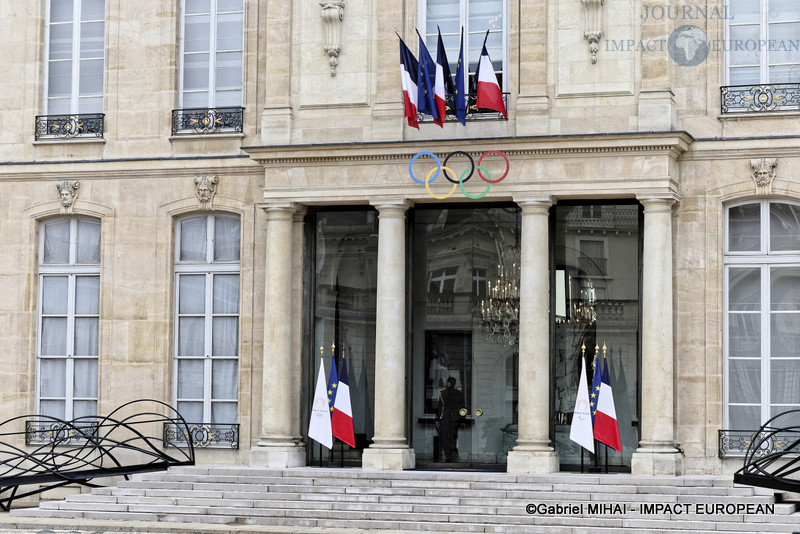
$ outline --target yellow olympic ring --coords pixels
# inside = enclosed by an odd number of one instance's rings
[[[438,168],[432,168],[426,177],[425,184],[426,189],[430,196],[436,199],[442,200],[448,198],[454,193],[460,182],[461,181],[454,183],[449,193],[443,196],[439,196],[433,193],[430,188],[431,175],[438,171]],[[446,173],[449,171],[455,177],[455,172],[450,168],[444,165],[441,169]]]

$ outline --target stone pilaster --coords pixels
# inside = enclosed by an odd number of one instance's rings
[[[410,204],[406,201],[373,202],[379,213],[376,328],[376,353],[375,394],[373,444],[363,452],[362,465],[364,469],[398,470],[412,468],[415,464],[414,450],[408,446],[406,434],[406,297],[406,256],[405,247],[406,237],[405,226],[406,212]]]
[[[642,385],[641,441],[632,458],[632,473],[640,475],[680,475],[683,469],[683,457],[678,448],[675,438],[674,394],[673,314],[672,207],[676,198],[670,196],[639,198],[644,207],[644,217],[642,291]]]
[[[263,31],[263,37],[260,41],[264,62],[265,97],[261,115],[261,140],[264,145],[285,145],[290,143],[293,123],[293,113],[291,101],[292,54],[290,49],[293,45],[292,20],[293,1],[265,2],[266,9],[265,20],[260,26]]]
[[[677,120],[676,105],[670,78],[672,60],[666,50],[656,53],[641,53],[641,84],[638,97],[638,131],[669,131],[675,128]],[[660,18],[648,17],[641,23],[641,38],[643,42],[667,42],[670,36],[672,21],[667,17]],[[645,12],[651,13],[653,7],[663,7],[665,3],[660,0],[643,0],[641,9]]]
[[[519,49],[519,92],[516,102],[516,132],[519,136],[548,134],[550,130],[549,117],[550,102],[547,91],[547,61],[548,17],[546,0],[534,0],[519,3]]]
[[[519,345],[518,432],[517,445],[508,453],[507,470],[512,473],[547,473],[559,471],[558,455],[550,444],[549,405],[550,401],[549,290],[549,210],[553,201],[548,197],[533,199],[522,198],[514,200],[522,209],[521,236]]]
[[[293,352],[293,248],[294,218],[298,206],[292,203],[269,204],[264,207],[267,218],[265,309],[264,318],[263,365],[261,419],[261,435],[256,447],[251,451],[250,464],[272,467],[290,467],[305,465],[305,450],[302,442],[295,439],[296,417],[293,410],[294,396],[292,375],[295,356]]]

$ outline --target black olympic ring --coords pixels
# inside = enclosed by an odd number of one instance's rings
[[[454,151],[447,156],[442,164],[437,156],[431,152],[423,151],[416,154],[409,163],[409,173],[414,181],[425,186],[427,191],[431,197],[442,200],[450,197],[458,186],[466,197],[473,199],[483,198],[490,190],[492,185],[500,182],[508,175],[510,168],[508,157],[503,152],[496,150],[486,151],[480,158],[476,166],[472,155],[462,151]],[[506,165],[506,170],[500,178],[492,181],[491,174],[482,164],[484,158],[491,154],[498,154],[504,158]],[[412,166],[415,160],[422,155],[427,155],[433,158],[437,165],[427,175],[425,181],[420,180],[414,175]],[[469,159],[470,165],[457,180],[451,179],[448,174],[457,175],[447,164],[449,159],[456,155],[464,155]],[[486,189],[480,195],[472,195],[465,190],[463,184],[472,177],[476,168],[480,178],[487,183]],[[454,186],[446,195],[435,195],[430,188],[430,183],[434,181],[443,170],[445,178]]]

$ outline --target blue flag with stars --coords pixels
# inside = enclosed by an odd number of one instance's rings
[[[466,115],[467,107],[466,96],[464,91],[465,85],[465,73],[463,55],[463,26],[461,32],[461,40],[455,80],[455,84],[453,96],[455,107],[454,105],[456,118],[464,125],[466,124]]]
[[[593,427],[594,425],[595,419],[600,393],[602,378],[602,366],[597,356],[597,349],[593,360],[594,370],[593,378],[590,393],[590,400],[589,398]]]
[[[419,53],[418,74],[417,78],[418,82],[418,95],[417,110],[421,113],[425,113],[433,116],[434,120],[439,120],[438,111],[435,102],[435,86],[436,64],[427,49],[421,35],[419,37]]]
[[[334,407],[336,394],[338,388],[339,380],[337,371],[335,357],[335,353],[330,356],[332,361],[331,365],[331,369],[328,382],[327,394],[328,398],[328,403],[329,411],[332,412]]]

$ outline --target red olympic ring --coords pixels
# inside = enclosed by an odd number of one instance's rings
[[[478,173],[481,178],[486,182],[492,184],[498,183],[504,179],[507,175],[510,169],[509,161],[507,157],[503,152],[495,150],[491,150],[493,151],[488,151],[481,156],[478,161]],[[488,154],[498,154],[502,156],[505,161],[506,165],[506,170],[500,178],[496,180],[487,179],[483,174],[480,167],[483,160]]]

